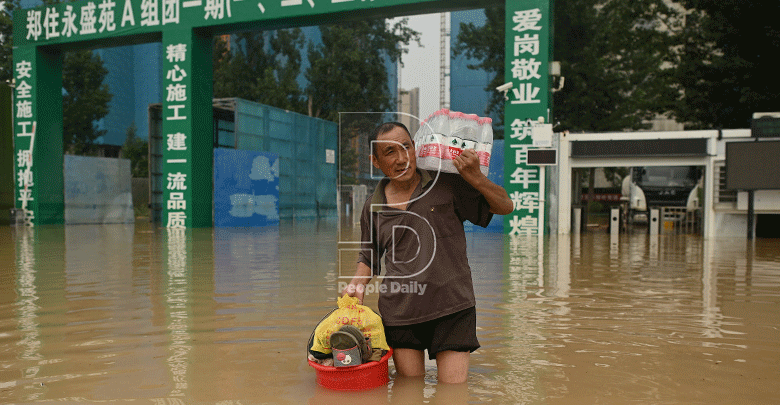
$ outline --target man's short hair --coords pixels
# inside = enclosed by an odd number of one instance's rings
[[[409,135],[410,139],[413,139],[407,127],[403,124],[399,122],[386,122],[376,127],[370,134],[369,137],[369,144],[372,149],[372,154],[378,158],[376,149],[374,145],[379,135],[381,135],[391,131],[396,128],[401,128]]]

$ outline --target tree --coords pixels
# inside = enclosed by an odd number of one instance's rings
[[[775,58],[780,52],[780,2],[749,2],[734,0],[683,0],[683,4],[690,9],[683,32],[678,63],[677,77],[682,93],[674,108],[678,120],[686,123],[686,128],[748,128],[753,112],[780,111],[777,100],[780,96],[780,82],[777,78]]]
[[[89,50],[64,53],[63,60],[63,139],[65,151],[69,150],[77,154],[92,153],[94,140],[98,137],[104,135],[106,131],[97,129],[95,122],[108,114],[108,104],[112,97],[107,85],[102,83],[108,71],[103,67],[102,59]],[[17,11],[21,12],[20,0],[4,2],[5,12],[0,11],[0,41],[2,45],[0,49],[0,79],[9,82],[13,80],[13,35],[12,12]],[[45,0],[44,4],[54,4],[58,2],[54,0]]]
[[[270,31],[245,32],[236,34],[227,41],[221,37],[216,37],[214,43],[213,64],[214,97],[237,97],[297,112],[304,113],[304,104],[300,87],[297,81],[301,68],[301,56],[300,51],[303,47],[305,39],[299,28]]]
[[[391,26],[383,19],[352,21],[338,24],[321,26],[322,44],[309,46],[308,55],[310,66],[305,75],[309,83],[306,92],[308,99],[308,115],[340,123],[341,132],[340,147],[340,157],[341,183],[346,184],[356,184],[359,160],[357,148],[370,132],[384,117],[382,113],[396,110],[396,102],[388,86],[387,63],[400,63],[402,55],[408,51],[407,47],[411,40],[419,41],[419,33],[408,27],[408,19],[401,19]],[[364,114],[338,114],[343,112]]]
[[[408,27],[408,19],[401,19],[392,26],[384,19],[372,19],[368,20],[358,20],[331,25],[320,26],[322,34],[322,43],[317,46],[310,44],[308,54],[310,66],[305,75],[309,83],[306,92],[309,104],[308,115],[338,122],[338,112],[380,112],[393,111],[396,107],[396,103],[388,86],[388,74],[386,66],[388,62],[395,63],[401,61],[402,54],[408,52],[407,47],[411,40],[419,41],[419,33]]]
[[[560,61],[562,74],[566,79],[564,89],[553,94],[553,114],[555,123],[560,122],[555,130],[588,131],[609,131],[646,128],[649,119],[667,110],[677,97],[671,81],[673,77],[669,68],[673,59],[672,48],[675,30],[679,27],[681,20],[680,13],[661,0],[644,0],[629,2],[607,0],[555,1],[553,51],[554,58]],[[487,112],[503,116],[504,99],[493,89],[504,82],[504,43],[505,11],[503,6],[486,9],[487,24],[480,27],[472,23],[461,25],[461,30],[453,47],[454,56],[463,55],[480,61],[468,67],[475,69],[483,69],[494,74],[494,78],[485,89],[493,94]]]
[[[610,131],[647,129],[651,119],[669,110],[677,96],[673,80],[673,69],[675,34],[683,21],[680,11],[669,7],[664,0],[614,1],[581,0],[573,2],[556,2],[554,55],[561,63],[562,74],[566,77],[566,84],[562,91],[555,93],[553,99],[555,120],[562,123],[561,129],[576,131]]]
[[[63,141],[65,150],[78,154],[88,154],[94,152],[94,140],[108,131],[98,129],[96,121],[106,116],[109,111],[108,103],[113,98],[107,85],[103,82],[108,72],[103,65],[102,58],[88,50],[65,53],[63,61]]]
[[[7,1],[2,3],[4,7],[0,11],[0,81],[11,83],[13,76],[13,59],[12,55],[13,47],[13,19],[12,17],[14,10],[19,9],[19,0]]]
[[[121,151],[121,157],[131,161],[131,169],[132,177],[139,178],[149,177],[148,166],[148,142],[135,136],[137,128],[134,122],[127,128],[126,135],[126,140]]]

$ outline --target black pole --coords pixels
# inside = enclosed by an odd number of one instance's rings
[[[748,214],[747,223],[747,239],[752,240],[754,236],[754,190],[748,190],[748,211],[747,216]]]

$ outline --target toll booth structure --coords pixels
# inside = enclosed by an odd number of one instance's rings
[[[709,130],[687,131],[598,133],[554,133],[553,146],[559,150],[559,165],[547,166],[550,193],[547,197],[550,212],[548,225],[551,233],[570,234],[573,228],[573,216],[572,169],[596,167],[679,166],[703,166],[702,234],[705,239],[720,236],[744,236],[748,225],[746,197],[747,193],[730,190],[726,188],[726,145],[731,142],[752,142],[751,129],[735,129],[731,130]],[[760,202],[755,212],[773,220],[780,214],[780,190],[764,190],[755,192]]]

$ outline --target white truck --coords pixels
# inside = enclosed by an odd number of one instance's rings
[[[702,171],[698,166],[671,166],[661,167],[650,166],[646,167],[631,167],[628,175],[623,179],[621,197],[627,209],[628,220],[631,222],[638,221],[642,222],[647,221],[650,208],[675,207],[679,209],[667,214],[666,220],[681,221],[686,214],[697,210],[700,206],[699,190],[701,189]]]

